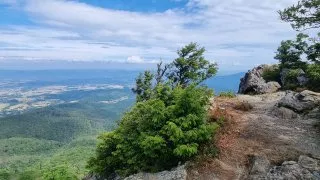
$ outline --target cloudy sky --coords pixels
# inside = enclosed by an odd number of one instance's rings
[[[295,3],[297,0],[266,0],[262,1],[256,0],[78,0],[74,1],[68,0],[0,0],[0,62],[21,63],[35,61],[52,61],[56,62],[77,61],[94,62],[98,61],[115,62],[122,62],[134,64],[145,64],[157,62],[160,58],[165,61],[172,61],[176,56],[176,50],[189,42],[196,42],[207,48],[206,57],[218,63],[221,70],[245,70],[258,64],[275,62],[274,53],[281,40],[292,39],[296,32],[292,30],[289,24],[280,22],[277,11]]]

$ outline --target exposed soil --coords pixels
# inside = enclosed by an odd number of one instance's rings
[[[284,111],[277,107],[277,103],[285,94],[283,91],[277,93],[253,96],[245,95],[240,95],[232,99],[218,97],[213,100],[211,111],[211,116],[214,118],[224,116],[226,120],[223,127],[216,136],[215,142],[220,152],[217,158],[208,159],[191,164],[188,170],[188,179],[197,179],[201,180],[216,179],[226,180],[243,179],[247,179],[250,165],[250,158],[254,155],[266,156],[272,165],[279,165],[284,161],[293,160],[297,160],[300,155],[307,155],[314,158],[320,159],[320,135],[319,128],[315,126],[320,120],[320,116],[311,117],[304,115],[294,113],[285,109]]]

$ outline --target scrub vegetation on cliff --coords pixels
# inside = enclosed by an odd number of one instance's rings
[[[217,67],[204,58],[203,54],[206,50],[193,43],[191,43],[178,51],[178,58],[173,61],[173,63],[165,65],[159,64],[157,72],[154,74],[149,71],[143,72],[136,80],[136,87],[132,89],[137,96],[137,101],[130,111],[126,113],[120,122],[118,128],[113,131],[102,134],[99,138],[101,141],[97,147],[96,156],[90,159],[88,166],[93,172],[105,177],[107,177],[113,173],[116,173],[122,176],[127,176],[142,171],[153,172],[172,168],[182,161],[182,163],[196,155],[201,151],[201,146],[213,137],[214,133],[219,126],[218,123],[209,123],[207,113],[210,98],[214,95],[212,91],[200,83],[216,74]]]

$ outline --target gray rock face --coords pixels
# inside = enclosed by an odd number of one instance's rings
[[[298,117],[298,114],[293,111],[293,110],[283,107],[276,107],[273,109],[273,113],[272,111],[273,115],[274,115],[280,118],[285,119],[293,119]]]
[[[128,177],[124,178],[124,180],[186,180],[187,178],[187,172],[184,164],[175,168],[170,171],[164,171],[156,173],[140,173],[132,175]],[[94,174],[89,174],[91,175],[87,175],[83,180],[119,180],[123,178],[121,178],[115,174],[107,178],[103,178],[98,176]]]
[[[299,165],[297,162],[293,161],[286,161],[280,166],[276,166],[270,169],[270,170],[267,175],[266,179],[279,180],[283,180],[287,179],[294,180],[316,180],[316,178],[311,172],[304,168],[300,166]]]
[[[186,170],[185,165],[181,165],[183,166],[178,166],[178,167],[170,171],[164,171],[157,173],[140,173],[133,175],[132,175],[128,177],[124,179],[126,180],[186,180],[187,178],[187,174]]]
[[[81,179],[84,180],[121,180],[121,177],[119,176],[115,173],[111,175],[107,178],[102,177],[96,174],[89,174],[83,178]]]
[[[312,118],[317,119],[315,118],[320,119],[319,116],[320,118],[320,107],[319,107],[317,108],[316,108],[311,111],[307,114],[307,118],[311,119]]]
[[[261,65],[259,66],[254,68],[246,73],[244,77],[242,78],[241,79],[238,93],[243,94],[262,94],[275,92],[279,89],[281,88],[280,84],[276,82],[270,82],[266,83],[262,76],[264,69],[269,66],[267,65]]]
[[[320,178],[319,176],[320,170],[319,172],[319,167],[318,160],[303,155],[299,157],[299,161],[298,162],[292,161],[287,161],[283,162],[280,166],[276,166],[269,168],[271,169],[268,168],[270,164],[268,160],[260,157],[257,157],[256,161],[253,162],[253,167],[250,172],[249,179],[278,180],[317,180]]]
[[[253,157],[252,158],[252,166],[250,172],[251,175],[260,175],[267,174],[270,164],[269,160],[266,157],[262,156],[255,156]]]
[[[281,107],[285,107],[297,112],[302,112],[312,110],[320,105],[320,93],[317,93],[307,90],[304,91],[300,93],[289,91],[288,91],[286,95],[279,101],[278,106]]]
[[[302,155],[302,156],[299,157],[298,164],[302,167],[309,170],[310,171],[319,171],[320,169],[320,167],[318,165],[318,161],[314,159],[307,156]]]
[[[264,85],[262,90],[261,88],[261,92],[264,93],[272,93],[278,91],[281,87],[281,86],[278,82],[270,81],[272,82],[269,82],[265,85]]]

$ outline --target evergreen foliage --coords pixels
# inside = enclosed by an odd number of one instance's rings
[[[216,129],[220,126],[216,123],[207,123],[207,117],[206,108],[213,93],[210,89],[202,86],[198,86],[201,82],[212,76],[216,73],[216,66],[203,58],[204,48],[198,48],[198,44],[192,43],[178,51],[179,57],[171,64],[162,66],[162,62],[158,66],[158,70],[154,76],[149,70],[140,75],[136,80],[136,86],[133,90],[137,95],[137,102],[130,111],[125,114],[119,124],[119,127],[113,131],[99,135],[100,142],[97,147],[96,156],[90,159],[88,163],[88,168],[92,171],[106,177],[115,172],[122,176],[126,176],[141,171],[153,172],[168,169],[195,156],[199,151],[200,146],[210,140]]]
[[[300,68],[304,70],[305,70],[306,66],[306,62],[302,61],[301,57],[308,47],[308,45],[306,41],[305,41],[308,36],[304,34],[301,33],[297,35],[297,39],[293,41],[293,40],[282,41],[280,46],[277,50],[277,55],[276,53],[275,59],[279,60],[280,64],[280,69],[287,68],[291,69],[291,68],[295,69]]]
[[[306,34],[300,33],[297,35],[296,40],[290,40],[282,41],[280,46],[277,50],[277,55],[276,53],[275,59],[279,60],[280,64],[280,72],[284,69],[288,69],[289,71],[286,81],[289,84],[285,84],[285,89],[296,89],[299,85],[297,79],[299,69],[305,71],[309,80],[305,86],[312,90],[319,91],[320,78],[319,77],[320,51],[320,33],[318,32],[317,36],[313,38]],[[283,10],[279,12],[281,19],[286,22],[290,22],[293,28],[297,30],[303,30],[311,28],[317,31],[320,26],[320,0],[300,0],[297,4]]]
[[[102,134],[99,138],[102,142],[97,146],[97,156],[90,160],[88,167],[94,171],[102,175],[107,176],[115,172],[125,176],[141,171],[148,171],[152,172],[170,168],[177,164],[184,161],[197,154],[201,144],[209,140],[213,134],[214,130],[219,127],[217,123],[209,124],[206,120],[206,111],[205,107],[208,103],[209,99],[212,95],[211,91],[203,87],[190,86],[184,89],[180,85],[172,90],[171,96],[171,101],[165,102],[160,98],[155,98],[142,102],[138,102],[129,112],[125,114],[120,123],[118,128],[114,131]]]
[[[320,92],[320,64],[310,64],[307,69],[306,73],[308,78],[309,78],[309,83],[307,85],[310,89]]]
[[[210,63],[210,61],[205,59],[203,55],[205,51],[205,47],[199,47],[199,45],[195,43],[190,43],[181,49],[177,51],[179,57],[174,60],[170,65],[169,71],[167,77],[175,83],[185,86],[189,85],[190,83],[194,83],[198,84],[211,77],[215,75],[217,71],[217,67],[215,63]]]
[[[279,11],[280,17],[283,21],[288,22],[290,23],[293,28],[299,30],[299,29],[318,28],[320,27],[320,0],[302,0],[297,2],[297,4],[283,10],[284,11]]]

